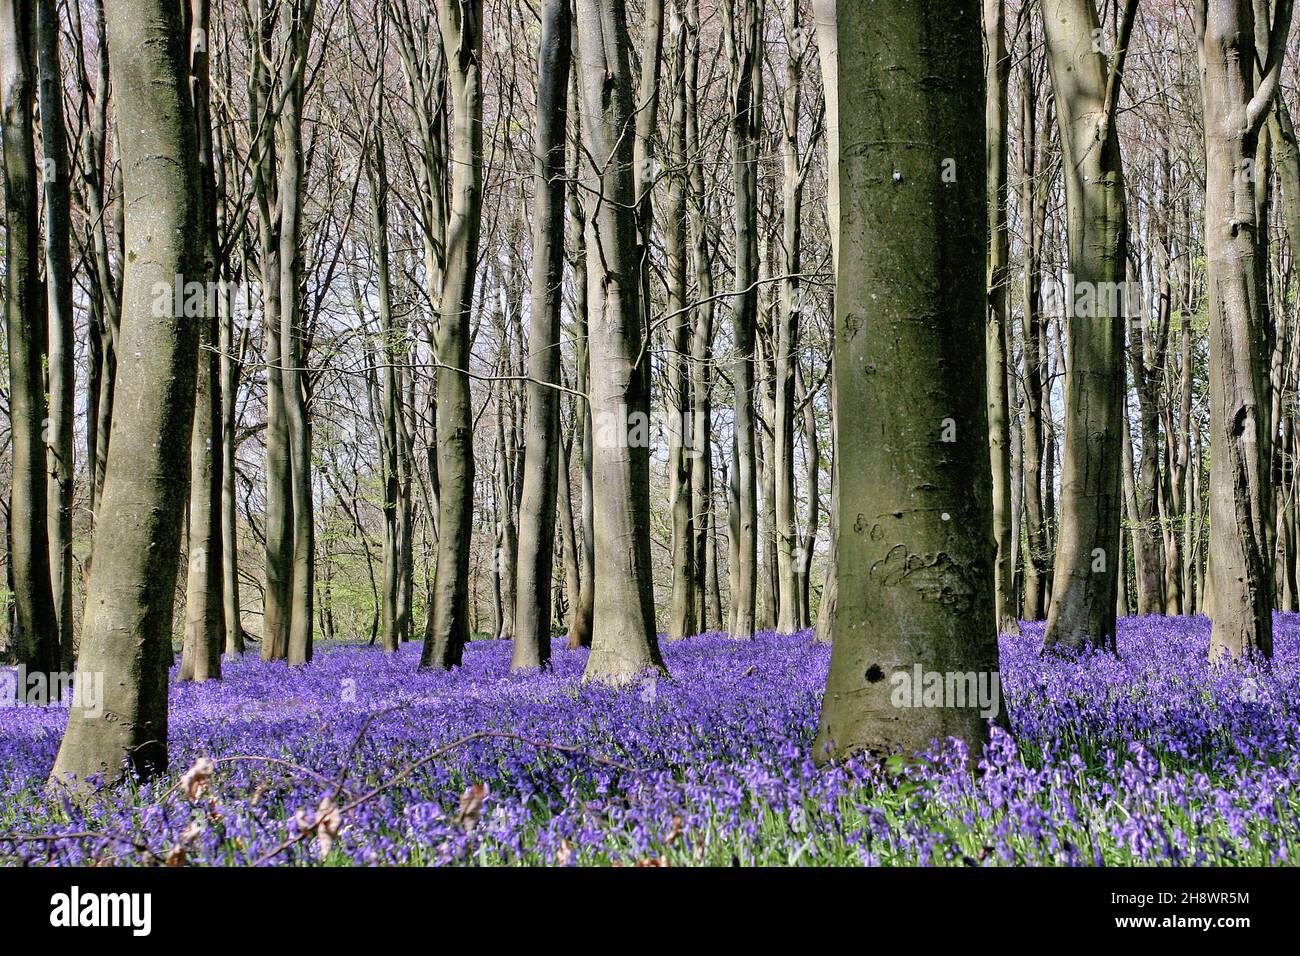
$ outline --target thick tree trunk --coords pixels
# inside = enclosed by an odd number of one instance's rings
[[[1114,646],[1115,596],[1122,501],[1120,480],[1124,374],[1124,323],[1112,292],[1125,282],[1127,222],[1118,135],[1113,120],[1119,89],[1123,41],[1112,63],[1099,49],[1100,26],[1093,0],[1042,0],[1047,52],[1054,90],[1066,188],[1068,269],[1080,306],[1091,289],[1093,306],[1084,308],[1067,301],[1070,353],[1064,391],[1066,431],[1061,474],[1060,522],[1046,635],[1047,646]],[[1129,0],[1124,23],[1130,24],[1135,0]]]
[[[563,279],[566,182],[566,126],[569,67],[572,59],[569,0],[544,0],[539,55],[534,172],[536,191],[528,352],[526,446],[520,514],[515,629],[512,669],[519,670],[548,665],[550,657],[551,599],[557,501],[558,459],[561,452],[559,413],[560,334]]]
[[[916,753],[936,738],[957,737],[976,760],[990,726],[976,700],[952,700],[942,707],[899,707],[897,672],[973,672],[988,686],[998,667],[989,529],[992,525],[984,353],[985,176],[959,173],[984,168],[982,33],[978,7],[955,0],[926,0],[902,5],[886,0],[838,0],[841,169],[841,266],[837,279],[835,350],[841,462],[838,574],[842,588],[836,605],[832,657],[814,756],[821,761],[862,751]],[[956,182],[942,181],[945,157],[956,163]]]
[[[589,265],[589,396],[596,433],[593,452],[595,562],[601,569],[601,582],[595,596],[592,646],[583,679],[621,684],[632,681],[649,668],[663,669],[657,642],[651,575],[649,519],[649,450],[645,442],[631,441],[625,423],[648,420],[647,370],[641,309],[632,143],[626,135],[633,109],[628,34],[623,0],[577,0],[577,17],[585,152],[598,169],[584,177],[599,200],[587,222],[587,247],[596,252]]]
[[[473,425],[468,373],[470,315],[473,308],[481,219],[483,158],[481,47],[482,43],[482,0],[438,0],[438,15],[443,48],[447,66],[453,116],[451,151],[451,207],[437,340],[439,440],[438,469],[440,490],[438,556],[432,597],[434,610],[422,652],[421,666],[446,669],[460,665],[469,633],[469,564],[473,517],[474,468]]]
[[[3,109],[3,154],[5,181],[5,298],[9,375],[9,419],[12,430],[11,481],[9,508],[10,560],[17,629],[10,646],[16,661],[30,672],[55,672],[62,667],[62,651],[51,582],[50,544],[47,532],[47,453],[42,429],[47,417],[43,376],[46,347],[47,305],[40,275],[41,258],[37,172],[33,135],[35,48],[35,22],[31,0],[0,0],[0,105]]]
[[[1257,138],[1275,95],[1292,12],[1292,0],[1279,0],[1261,80],[1257,86],[1254,58],[1240,52],[1254,46],[1257,25],[1251,0],[1204,0],[1195,6],[1200,44],[1206,149],[1206,214],[1205,237],[1209,305],[1211,462],[1210,466],[1211,586],[1213,593],[1211,660],[1272,652],[1271,473],[1266,374],[1269,346],[1260,257],[1268,254],[1261,238],[1253,177],[1242,171],[1253,167]]]
[[[178,5],[161,0],[107,0],[107,20],[118,121],[133,134],[122,138],[127,240],[120,379],[120,394],[133,397],[115,411],[98,533],[111,547],[100,548],[87,599],[78,674],[103,676],[102,713],[73,704],[51,781],[85,786],[94,774],[111,783],[121,778],[124,765],[144,777],[165,768],[167,759],[167,679],[180,531],[187,492],[198,326],[183,316],[154,314],[155,287],[171,288],[178,276],[202,275],[202,217],[197,146],[191,104],[186,88],[186,38]]]

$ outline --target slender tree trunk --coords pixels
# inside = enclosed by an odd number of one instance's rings
[[[804,298],[801,270],[803,194],[808,166],[801,153],[800,132],[804,58],[809,44],[795,2],[787,7],[785,30],[789,45],[782,109],[782,241],[784,278],[781,282],[776,324],[774,364],[775,378],[773,443],[775,496],[774,501],[778,615],[775,629],[781,633],[793,633],[802,625],[802,600],[799,584],[799,560],[802,548],[798,533],[795,469],[796,380],[800,343],[800,324]]]
[[[48,316],[48,358],[47,513],[51,582],[61,661],[69,665],[73,658],[73,632],[72,523],[74,464],[74,354],[73,275],[70,254],[71,208],[71,177],[63,103],[64,89],[59,54],[59,24],[56,0],[37,0],[36,25],[41,140],[44,163],[44,190],[46,231],[45,258]]]
[[[515,631],[512,668],[518,670],[548,665],[550,657],[551,603],[559,457],[561,450],[559,415],[560,331],[562,297],[566,184],[566,126],[569,67],[572,59],[569,0],[544,0],[539,54],[534,173],[536,189],[528,360],[526,447],[520,515]]]
[[[690,480],[692,529],[695,537],[692,555],[697,615],[693,630],[702,634],[723,623],[713,613],[713,606],[709,598],[709,547],[713,530],[713,501],[711,373],[713,325],[714,318],[712,264],[709,245],[707,197],[704,178],[704,159],[700,139],[699,69],[700,63],[699,0],[688,0],[686,7],[685,145],[688,166],[687,203],[691,249],[691,268],[695,281],[697,303],[693,311],[690,344],[690,380],[692,453]]]
[[[586,240],[586,219],[578,185],[581,165],[581,122],[579,106],[579,79],[576,67],[576,41],[571,41],[575,62],[569,86],[569,115],[572,121],[571,185],[567,193],[568,229],[574,244],[573,267],[575,297],[574,308],[574,326],[577,391],[588,398],[580,402],[576,414],[577,443],[580,455],[581,511],[581,578],[567,646],[572,649],[591,646],[595,599],[594,475],[593,423],[590,399],[588,297],[588,274]]]
[[[862,751],[915,753],[950,735],[964,742],[976,760],[990,726],[973,699],[940,707],[899,707],[897,671],[972,672],[988,682],[998,667],[989,529],[992,525],[984,351],[986,210],[983,174],[942,181],[945,157],[960,170],[982,170],[984,161],[983,80],[979,8],[956,0],[927,0],[901,5],[885,0],[838,0],[842,265],[837,277],[835,360],[841,443],[839,577],[832,656],[814,756],[821,761]],[[943,441],[945,419],[955,424],[951,442]]]
[[[482,44],[482,0],[439,0],[437,9],[452,102],[453,126],[451,145],[452,197],[440,318],[437,336],[439,441],[438,469],[440,490],[438,554],[433,593],[434,612],[422,652],[421,666],[447,670],[460,664],[469,633],[469,564],[473,517],[474,472],[473,425],[468,373],[470,315],[473,308],[481,220],[483,157],[481,48]]]
[[[678,640],[697,632],[696,548],[692,492],[693,458],[699,453],[690,430],[693,419],[689,360],[692,346],[692,309],[686,305],[688,276],[686,135],[687,112],[685,63],[687,34],[675,5],[670,10],[669,29],[674,45],[670,66],[671,102],[666,160],[672,172],[669,179],[664,234],[667,281],[667,307],[671,343],[666,404],[670,419],[668,460],[669,474],[669,502],[672,518],[672,572],[671,601],[667,631],[669,639]]]
[[[734,400],[733,443],[735,447],[732,481],[735,489],[735,536],[732,545],[737,560],[730,570],[732,578],[732,635],[738,638],[752,638],[755,628],[758,540],[757,467],[755,424],[755,390],[756,330],[758,306],[758,187],[757,172],[762,106],[762,20],[760,0],[727,0],[725,30],[731,70],[730,105],[733,174],[735,185],[735,231],[734,293],[731,299],[735,356],[732,374]]]
[[[314,616],[314,516],[311,465],[312,439],[306,366],[307,336],[302,311],[302,203],[305,187],[304,154],[302,136],[305,77],[316,0],[299,0],[292,11],[289,40],[292,57],[284,80],[280,132],[283,149],[279,186],[280,248],[280,352],[283,363],[282,383],[289,438],[289,467],[292,508],[292,557],[287,655],[289,665],[304,664],[312,659]]]
[[[202,195],[193,185],[201,180],[191,102],[186,89],[186,38],[178,5],[161,0],[107,0],[107,20],[118,121],[133,134],[122,138],[127,236],[120,392],[133,398],[115,410],[98,533],[111,547],[100,548],[87,599],[78,674],[103,676],[102,709],[88,710],[75,701],[52,773],[52,781],[84,787],[94,774],[111,784],[122,777],[124,764],[144,778],[165,768],[167,759],[167,672],[171,659],[171,632],[181,524],[186,498],[198,337],[198,324],[179,315],[155,315],[155,287],[171,288],[177,276],[200,275],[202,270]]]
[[[840,192],[839,187],[840,167],[838,89],[838,56],[836,0],[812,0],[825,104],[827,167],[827,220],[832,250],[832,264],[837,276],[839,269]],[[829,386],[831,421],[831,504],[829,520],[830,547],[816,626],[816,638],[819,642],[830,643],[837,597],[838,472],[840,443],[836,429],[835,400],[835,376],[832,370]],[[830,307],[833,315],[835,307],[833,297]]]
[[[1007,107],[1010,60],[1006,49],[1004,23],[1004,0],[984,0],[986,100],[985,105],[986,165],[989,242],[987,260],[987,310],[986,333],[988,413],[993,490],[993,533],[997,551],[994,568],[995,607],[998,630],[1005,633],[1018,633],[1014,584],[1011,491],[1011,438],[1008,414],[1006,329],[1008,322],[1008,136]]]
[[[190,43],[190,70],[189,81],[198,150],[203,217],[203,249],[202,272],[191,279],[202,283],[202,314],[190,318],[199,325],[194,418],[191,435],[188,552],[184,631],[179,679],[199,682],[220,677],[225,637],[222,574],[222,408],[218,346],[218,267],[217,200],[209,103],[209,0],[189,0],[187,14]]]
[[[51,582],[50,544],[47,532],[47,463],[43,427],[47,417],[43,372],[46,349],[47,303],[40,277],[41,257],[36,159],[33,138],[33,117],[35,58],[35,20],[31,0],[0,0],[0,105],[3,109],[3,153],[5,180],[5,298],[9,375],[9,419],[12,430],[12,484],[9,494],[10,569],[12,574],[17,633],[10,645],[17,663],[33,673],[58,671],[62,665],[58,623]]]
[[[589,276],[590,403],[597,432],[593,453],[595,560],[603,574],[595,598],[592,646],[583,679],[621,684],[632,681],[649,668],[662,669],[656,634],[651,574],[649,520],[649,450],[646,443],[631,441],[622,423],[649,419],[641,306],[632,143],[625,134],[634,109],[624,0],[577,0],[580,89],[584,106],[583,143],[597,171],[586,177],[598,201],[587,223],[587,246],[594,251]]]

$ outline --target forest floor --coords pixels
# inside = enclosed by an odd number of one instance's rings
[[[671,677],[618,690],[579,683],[586,652],[556,648],[551,672],[510,677],[508,643],[471,643],[464,667],[452,674],[416,673],[417,645],[391,656],[357,645],[322,649],[312,664],[294,670],[250,657],[225,663],[222,682],[171,685],[171,774],[146,786],[127,785],[78,801],[43,791],[67,713],[55,707],[0,707],[0,862],[520,864],[975,864],[1288,863],[1300,860],[1300,615],[1279,615],[1272,670],[1208,667],[1209,623],[1203,618],[1130,618],[1121,622],[1118,657],[1044,658],[1041,624],[1002,640],[1002,687],[1013,734],[997,733],[973,777],[952,749],[919,761],[856,762],[816,769],[809,756],[830,652],[807,633],[742,642],[712,634],[664,646]]]

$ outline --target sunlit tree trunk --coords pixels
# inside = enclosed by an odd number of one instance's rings
[[[1278,1],[1260,81],[1256,83],[1254,56],[1244,56],[1267,25],[1256,23],[1251,0],[1200,0],[1194,5],[1202,73],[1206,155],[1205,236],[1209,307],[1211,460],[1210,464],[1211,582],[1213,597],[1210,659],[1272,653],[1272,559],[1269,548],[1272,496],[1266,377],[1269,347],[1260,258],[1268,253],[1261,240],[1253,174],[1257,139],[1277,90],[1292,12],[1291,0]]]
[[[74,704],[52,773],[52,781],[85,786],[91,776],[101,774],[109,784],[121,778],[125,764],[142,777],[164,769],[167,761],[167,680],[180,532],[187,493],[198,327],[194,321],[154,308],[157,285],[170,289],[178,276],[201,275],[203,254],[200,174],[192,107],[186,87],[186,37],[179,6],[162,0],[108,0],[106,7],[118,121],[133,133],[121,140],[127,242],[119,394],[133,397],[115,410],[99,522],[100,540],[112,543],[99,551],[87,598],[78,674],[103,674],[102,713]]]
[[[422,652],[421,666],[446,669],[460,665],[469,633],[469,564],[473,517],[474,472],[473,425],[468,373],[470,313],[473,307],[481,222],[483,155],[481,50],[482,46],[482,0],[439,0],[437,10],[452,104],[453,126],[451,138],[451,210],[448,225],[445,273],[441,296],[441,313],[437,332],[439,441],[438,466],[440,492],[438,554],[432,598],[434,610]]]
[[[649,668],[663,668],[657,642],[651,575],[649,519],[649,450],[645,442],[631,440],[625,423],[648,420],[647,361],[644,355],[632,142],[626,134],[634,110],[625,8],[622,0],[579,0],[576,7],[584,149],[595,169],[584,176],[591,190],[593,209],[587,220],[588,276],[589,393],[595,434],[593,445],[593,493],[596,565],[602,570],[595,596],[592,647],[584,675],[585,679],[627,684]]]
[[[220,677],[225,638],[222,572],[222,411],[216,283],[218,272],[217,196],[210,120],[209,31],[209,0],[190,0],[186,13],[190,46],[189,81],[200,170],[199,192],[202,198],[202,271],[189,279],[203,284],[203,314],[186,317],[199,324],[194,420],[191,437],[188,554],[184,631],[179,679],[201,681]]]
[[[1097,40],[1102,31],[1093,0],[1042,0],[1048,62],[1054,90],[1066,193],[1067,267],[1076,291],[1093,290],[1093,307],[1080,309],[1067,302],[1070,354],[1065,383],[1065,434],[1061,474],[1060,521],[1046,634],[1048,647],[1113,646],[1122,497],[1120,480],[1124,376],[1124,321],[1107,292],[1125,283],[1127,222],[1118,133],[1114,123],[1123,56],[1137,0],[1128,0],[1115,57],[1107,58]]]

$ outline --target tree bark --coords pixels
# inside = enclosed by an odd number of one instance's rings
[[[46,229],[45,265],[48,317],[48,357],[47,512],[51,582],[61,661],[70,664],[74,656],[73,641],[72,516],[75,466],[73,425],[75,396],[73,287],[74,281],[70,252],[71,210],[71,178],[63,104],[64,88],[59,53],[59,23],[55,0],[37,0],[36,27],[41,138],[45,172],[44,187]]]
[[[85,787],[96,774],[109,784],[121,779],[125,765],[144,778],[165,768],[167,759],[167,681],[180,529],[187,492],[198,330],[195,322],[154,308],[157,285],[170,289],[177,277],[202,274],[202,216],[197,147],[191,102],[186,89],[186,38],[178,5],[161,0],[107,0],[106,12],[119,122],[133,133],[121,139],[127,242],[119,392],[132,398],[115,409],[98,533],[111,547],[100,548],[87,599],[78,675],[103,675],[103,713],[93,713],[74,702],[50,780]]]
[[[903,4],[880,0],[838,0],[841,221],[841,266],[837,278],[835,357],[840,434],[838,573],[840,580],[831,663],[814,755],[819,761],[864,752],[912,754],[949,735],[965,743],[976,760],[990,726],[973,700],[940,707],[899,707],[892,671],[974,672],[988,682],[998,667],[989,530],[992,524],[984,350],[986,224],[981,33],[978,7],[955,0],[932,0]],[[955,161],[956,181],[943,182],[944,159]]]
[[[559,412],[560,330],[563,279],[566,182],[566,128],[569,67],[572,59],[569,0],[544,0],[539,48],[536,131],[533,144],[535,196],[527,393],[526,450],[520,513],[515,632],[511,670],[522,670],[550,664],[551,601],[560,443]]]
[[[1269,553],[1272,496],[1266,374],[1269,346],[1260,256],[1265,256],[1253,178],[1244,171],[1253,167],[1257,139],[1277,89],[1292,11],[1292,0],[1279,0],[1260,82],[1256,83],[1254,56],[1242,56],[1242,50],[1254,48],[1257,25],[1251,0],[1203,0],[1195,5],[1202,75],[1206,155],[1206,256],[1209,303],[1211,465],[1210,469],[1210,554],[1213,603],[1210,659],[1272,654],[1272,559]]]
[[[47,416],[43,371],[47,342],[47,303],[40,275],[41,256],[36,158],[33,137],[35,11],[29,0],[0,1],[0,105],[3,109],[3,153],[5,180],[5,307],[10,385],[8,415],[12,430],[12,482],[9,505],[10,565],[16,614],[16,633],[10,645],[16,662],[31,672],[56,672],[63,666],[58,622],[51,583],[50,544],[47,529],[47,455],[43,431]]]
[[[438,469],[440,490],[437,564],[432,597],[434,610],[422,652],[421,667],[443,669],[459,666],[469,634],[469,564],[473,517],[474,470],[473,425],[468,372],[470,346],[469,325],[473,305],[481,221],[483,158],[481,47],[482,43],[482,0],[439,0],[437,10],[452,103],[453,127],[451,142],[451,200],[445,270],[437,335],[439,440]]]
[[[1061,474],[1060,521],[1045,642],[1050,647],[1076,648],[1085,644],[1110,648],[1114,645],[1118,550],[1122,506],[1120,476],[1124,382],[1124,324],[1109,293],[1125,283],[1127,221],[1119,140],[1113,119],[1118,98],[1124,48],[1136,1],[1129,0],[1115,57],[1109,61],[1096,41],[1101,29],[1093,0],[1043,0],[1047,54],[1054,90],[1066,188],[1067,259],[1074,290],[1094,290],[1094,308],[1075,308],[1073,300],[1067,303],[1070,355],[1065,384],[1065,438]]]
[[[651,574],[649,519],[649,450],[645,442],[631,440],[625,423],[648,420],[647,364],[644,350],[632,142],[626,134],[634,109],[624,0],[579,0],[576,5],[585,151],[596,168],[587,175],[595,208],[587,222],[587,248],[596,252],[589,263],[589,395],[596,432],[593,451],[595,562],[601,569],[601,581],[595,595],[592,645],[583,680],[624,684],[636,679],[649,668],[663,669],[657,642]]]

